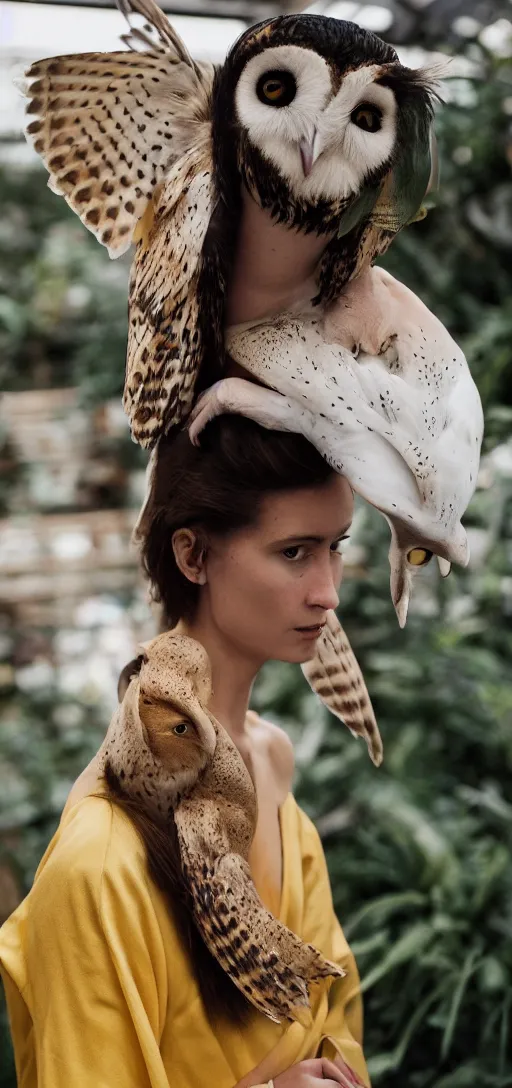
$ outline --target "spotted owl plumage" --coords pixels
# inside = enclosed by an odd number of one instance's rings
[[[303,235],[313,233],[323,239],[315,282],[315,298],[320,305],[338,297],[345,284],[389,245],[395,233],[417,213],[429,181],[433,88],[428,73],[403,67],[391,46],[352,23],[320,16],[294,15],[268,20],[243,34],[220,67],[195,62],[154,0],[117,0],[129,22],[128,51],[64,56],[36,62],[26,71],[27,134],[49,170],[51,187],[65,199],[113,257],[136,245],[130,288],[130,324],[124,402],[136,441],[153,447],[161,433],[187,417],[194,395],[222,373],[226,307],[243,209],[242,192],[247,190],[275,222]],[[285,69],[295,88],[294,98],[282,109],[263,95],[268,68]],[[139,16],[146,21],[142,30],[135,24]],[[373,144],[369,135],[378,123]]]
[[[324,957],[315,947],[302,941],[267,910],[253,885],[248,859],[257,821],[257,799],[254,784],[241,755],[225,729],[207,710],[211,692],[211,672],[207,653],[195,639],[170,633],[162,634],[145,646],[139,672],[132,677],[120,706],[115,712],[100,753],[100,769],[112,771],[122,791],[164,827],[172,812],[176,827],[183,873],[191,896],[195,922],[204,943],[248,1001],[271,1020],[295,1019],[306,1024],[310,1018],[309,985],[326,978],[343,976],[344,970]]]
[[[345,288],[343,296],[323,313],[281,314],[272,319],[233,328],[227,332],[230,352],[263,386],[235,378],[223,380],[206,393],[193,410],[190,432],[194,441],[208,420],[223,411],[241,412],[267,427],[300,432],[314,444],[336,471],[347,477],[354,489],[385,516],[391,528],[390,562],[392,598],[401,627],[405,624],[414,574],[436,554],[444,577],[453,562],[466,566],[470,552],[461,519],[476,486],[484,419],[479,395],[463,353],[441,323],[408,288],[377,266],[365,272]],[[303,346],[293,366],[289,362],[296,340]]]

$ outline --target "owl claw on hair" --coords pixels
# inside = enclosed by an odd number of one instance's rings
[[[246,416],[265,428],[294,431],[300,430],[292,402],[281,394],[243,378],[230,377],[216,382],[200,396],[188,419],[189,436],[194,445],[199,446],[198,436],[213,418],[222,414],[237,414]]]
[[[220,387],[222,387],[227,379],[223,379],[215,383],[199,396],[187,420],[187,427],[192,445],[200,447],[199,436],[206,426],[213,418],[228,411]]]

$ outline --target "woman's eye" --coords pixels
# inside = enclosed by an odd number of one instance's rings
[[[188,730],[188,726],[186,723],[182,722],[173,727],[173,732],[177,735],[181,735],[185,734]]]
[[[352,111],[351,118],[352,123],[363,130],[372,133],[379,131],[382,126],[382,113],[379,108],[370,104],[364,103],[357,107]]]
[[[283,107],[289,105],[296,96],[297,88],[295,79],[291,72],[277,70],[264,73],[258,81],[256,89],[257,96],[264,104],[276,107]]]
[[[345,542],[349,539],[349,534],[341,538],[337,541],[331,545],[331,551],[335,554],[342,554],[345,550],[344,546]]]
[[[304,545],[291,546],[283,550],[283,554],[287,559],[294,560],[298,560],[304,558]]]

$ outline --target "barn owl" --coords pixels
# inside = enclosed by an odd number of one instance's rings
[[[387,247],[397,231],[417,215],[429,182],[433,85],[429,72],[403,67],[392,47],[353,23],[310,14],[281,16],[252,27],[238,39],[221,67],[195,62],[154,0],[117,0],[132,27],[124,39],[130,50],[57,57],[33,63],[26,73],[27,134],[50,172],[50,182],[114,258],[136,243],[131,279],[129,337],[124,403],[136,442],[151,448],[162,432],[187,417],[196,391],[221,375],[227,312],[250,318],[259,284],[252,282],[258,250],[270,227],[269,251],[259,253],[271,298],[277,297],[268,276],[285,232],[290,243],[289,265],[294,271],[293,292],[322,307],[338,297],[346,284]],[[284,301],[292,288],[285,268],[282,290]],[[244,312],[244,289],[252,296],[251,311]],[[266,229],[250,218],[256,208]],[[137,15],[147,19],[143,30],[135,26]],[[266,290],[258,305],[269,306]]]
[[[322,314],[312,309],[308,314],[284,313],[269,321],[249,323],[228,330],[227,343],[231,356],[269,389],[233,376],[219,382],[197,402],[190,418],[189,431],[194,442],[209,419],[225,410],[243,413],[266,427],[302,432],[337,471],[346,476],[354,489],[384,514],[391,528],[391,595],[401,627],[405,624],[413,576],[436,553],[443,576],[449,572],[451,561],[466,565],[469,557],[467,538],[460,519],[475,489],[483,430],[483,418],[480,398],[463,353],[440,322],[412,292],[383,269],[376,267],[367,270],[346,287],[340,299]],[[300,341],[300,356],[293,348]]]
[[[205,650],[195,639],[167,632],[146,644],[138,674],[132,677],[122,702],[115,713],[100,752],[100,770],[114,775],[120,790],[148,812],[152,819],[165,827],[172,814],[176,826],[183,874],[192,898],[195,923],[205,944],[247,1000],[267,1017],[278,1023],[287,1018],[307,1024],[311,1018],[308,985],[325,978],[344,976],[344,970],[326,958],[312,945],[304,942],[267,910],[253,885],[248,859],[257,821],[257,797],[252,777],[229,734],[207,709],[212,692],[210,663]]]

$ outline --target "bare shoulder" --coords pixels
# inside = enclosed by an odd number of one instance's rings
[[[290,738],[284,729],[267,719],[261,717],[254,712],[250,711],[251,720],[258,730],[261,745],[265,748],[267,756],[277,779],[286,794],[291,788],[295,766],[294,748]]]

